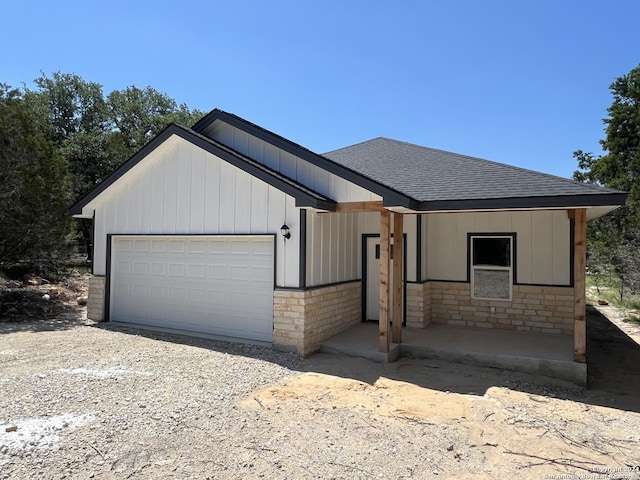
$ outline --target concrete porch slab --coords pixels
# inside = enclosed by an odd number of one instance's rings
[[[584,386],[587,379],[587,365],[573,362],[573,337],[536,333],[459,327],[437,324],[433,324],[424,329],[403,328],[403,344],[393,344],[392,352],[385,354],[378,352],[378,326],[374,323],[363,323],[323,342],[320,347],[321,352],[342,354],[367,358],[378,362],[393,361],[400,356],[441,359],[447,361],[528,373],[560,379]]]
[[[361,325],[357,325],[342,333],[328,339],[321,343],[319,352],[335,354],[342,354],[353,357],[360,357],[368,359],[378,363],[386,363],[395,361],[400,357],[400,344],[392,344],[388,353],[379,352],[378,341],[378,324],[362,324],[362,329]]]

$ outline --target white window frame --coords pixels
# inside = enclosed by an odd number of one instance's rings
[[[514,249],[514,237],[511,235],[479,235],[470,235],[470,262],[470,274],[471,298],[477,300],[512,302],[513,286]],[[491,265],[474,265],[473,261],[474,255],[473,249],[474,247],[474,239],[491,239],[489,238],[504,239],[509,239],[509,262],[510,266],[506,267]],[[509,298],[494,298],[480,297],[475,295],[475,270],[494,271],[509,271]]]

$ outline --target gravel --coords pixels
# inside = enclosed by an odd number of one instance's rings
[[[529,376],[431,360],[405,359],[386,365],[334,355],[317,355],[303,361],[299,356],[253,345],[234,344],[100,324],[46,326],[26,323],[0,328],[0,479],[67,479],[316,478],[542,478],[542,473],[587,473],[579,468],[640,464],[640,413],[600,406],[602,394],[591,400],[589,392],[562,384],[547,384]],[[543,459],[564,459],[564,465]]]
[[[295,355],[251,345],[233,344],[124,329],[114,331],[93,326],[80,326],[70,330],[13,334],[0,348],[0,455],[0,478],[88,478],[105,470],[116,475],[144,469],[157,463],[164,467],[168,459],[176,462],[184,449],[201,450],[213,439],[248,422],[247,414],[239,410],[236,404],[239,398],[258,387],[281,380],[299,366],[300,358]],[[198,432],[193,440],[185,438],[185,433]],[[192,462],[187,461],[184,468],[187,473]],[[17,426],[16,432],[6,432],[12,426]],[[188,478],[189,475],[177,474],[177,478]]]

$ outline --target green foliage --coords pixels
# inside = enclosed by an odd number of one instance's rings
[[[605,300],[611,304],[629,310],[640,310],[640,295],[624,294],[621,296],[620,291],[624,289],[624,284],[616,275],[594,274],[589,274],[587,277],[587,287],[595,287],[597,292],[597,298],[592,297],[591,302],[600,299]]]
[[[122,143],[126,151],[132,154],[141,148],[156,135],[172,122],[189,126],[197,121],[203,114],[199,111],[191,112],[185,104],[178,105],[176,101],[150,87],[143,89],[131,86],[122,90],[111,92],[107,98],[110,117],[117,133],[117,137]]]
[[[640,65],[627,74],[615,80],[610,87],[614,100],[608,110],[608,117],[604,120],[606,137],[600,142],[606,154],[598,157],[580,150],[574,152],[579,170],[574,173],[574,179],[584,182],[593,183],[629,192],[627,206],[603,218],[591,223],[588,230],[588,268],[592,271],[598,271],[617,276],[621,282],[619,289],[620,296],[624,297],[625,287],[632,292],[640,292]]]
[[[57,72],[50,76],[43,74],[34,81],[35,88],[21,91],[0,84],[0,262],[34,259],[53,258],[67,249],[70,220],[67,209],[98,184],[171,122],[190,126],[202,116],[202,112],[194,111],[150,87],[143,89],[132,86],[105,96],[99,83],[88,81],[77,75]],[[91,229],[87,222],[76,222],[76,233],[83,241],[87,253],[91,252]]]
[[[152,138],[172,122],[179,123],[189,126],[194,123],[202,116],[202,112],[189,110],[185,104],[178,105],[176,101],[150,87],[143,89],[132,86],[119,91],[114,91],[105,97],[102,85],[82,79],[79,75],[56,72],[50,78],[43,74],[34,81],[38,89],[26,91],[25,96],[30,108],[37,114],[39,123],[45,128],[54,144],[69,163],[73,178],[72,199],[77,201],[141,148]]]
[[[67,162],[43,132],[19,91],[0,84],[0,264],[19,261],[34,262],[49,261],[64,253],[70,231],[70,221],[68,213],[70,179]]]

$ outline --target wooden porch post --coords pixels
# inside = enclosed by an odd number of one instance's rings
[[[379,348],[380,352],[386,353],[390,351],[390,339],[389,296],[389,264],[390,242],[390,213],[387,209],[380,211],[380,279],[379,312]]]
[[[403,250],[403,215],[399,213],[394,213],[394,250],[393,273],[393,313],[392,336],[394,343],[402,343],[402,293],[403,289],[402,280],[402,275],[404,259]]]
[[[574,281],[574,362],[586,363],[586,318],[585,295],[586,245],[586,209],[576,209],[574,212]]]

